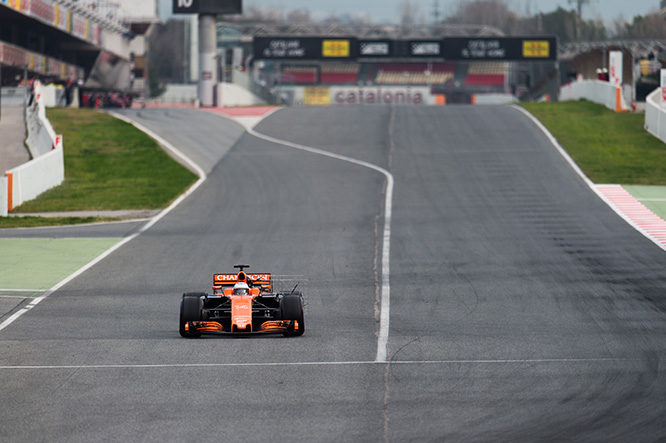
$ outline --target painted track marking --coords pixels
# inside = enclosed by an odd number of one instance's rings
[[[386,188],[382,250],[382,273],[379,332],[375,362],[386,362],[389,330],[390,312],[390,249],[391,225],[394,178],[389,171],[377,165],[350,157],[311,147],[276,138],[258,132],[248,126],[247,132],[256,137],[270,142],[300,150],[340,160],[371,169],[384,175],[386,179]]]
[[[59,289],[101,261],[115,251],[124,245],[137,237],[150,228],[186,199],[190,195],[205,181],[207,177],[203,169],[196,164],[188,157],[163,138],[139,123],[134,122],[128,118],[116,113],[110,112],[111,115],[134,126],[154,139],[165,148],[170,151],[193,169],[199,177],[199,179],[166,208],[156,215],[136,232],[125,238],[61,281],[33,300],[25,306],[17,311],[0,324],[0,331],[6,328],[23,315]]]
[[[561,155],[570,165],[573,169],[583,180],[591,190],[615,212],[631,226],[662,249],[666,251],[666,245],[654,238],[644,229],[621,210],[588,178],[568,153],[559,143],[555,137],[550,132],[540,121],[525,109],[516,105],[512,105],[512,107],[528,117],[542,132]]]
[[[620,185],[596,185],[597,189],[620,211],[636,225],[642,229],[645,235],[655,242],[659,244],[666,250],[666,222],[645,206]]]
[[[214,368],[237,367],[281,367],[304,366],[338,366],[385,365],[386,361],[378,361],[336,361],[302,362],[275,362],[253,363],[193,363],[171,364],[103,364],[81,365],[0,365],[0,370],[17,370],[92,369],[160,369],[183,368]],[[416,360],[402,361],[391,361],[391,365],[488,365],[511,364],[562,364],[642,361],[637,359],[625,358],[553,358],[551,359],[505,359],[449,360],[430,360],[420,361]]]

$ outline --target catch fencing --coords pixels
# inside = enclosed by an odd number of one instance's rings
[[[41,85],[37,82],[34,87],[33,98],[26,110],[26,123],[28,134],[26,141],[33,160],[5,172],[5,176],[0,182],[0,216],[5,216],[16,207],[29,200],[33,199],[45,191],[60,184],[64,181],[64,162],[62,136],[56,135],[45,113],[44,100],[42,96]]]

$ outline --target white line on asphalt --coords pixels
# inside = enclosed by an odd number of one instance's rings
[[[512,105],[512,107],[525,115],[544,133],[551,143],[579,176],[581,177],[591,190],[615,212],[631,226],[642,234],[663,250],[666,250],[666,245],[662,245],[657,239],[652,237],[649,233],[640,227],[609,200],[584,173],[567,152],[559,143],[555,137],[550,132],[540,121],[525,109],[516,105]]]
[[[32,295],[0,295],[0,298],[10,298],[25,299],[36,298],[36,296]]]
[[[323,150],[279,139],[257,132],[251,128],[246,129],[249,134],[267,141],[300,150],[344,161],[371,169],[385,175],[387,184],[386,189],[382,256],[382,276],[381,291],[380,320],[377,349],[375,362],[387,362],[387,350],[389,330],[390,310],[390,283],[389,279],[390,267],[390,248],[392,205],[394,181],[393,175],[387,170],[377,165],[350,157],[333,153]]]
[[[38,292],[45,291],[48,289],[16,289],[0,288],[0,292]]]
[[[67,277],[52,287],[41,295],[33,299],[29,304],[17,311],[0,324],[0,331],[6,328],[24,314],[36,306],[45,299],[60,288],[74,279],[124,245],[134,239],[147,230],[164,217],[197,189],[207,178],[205,172],[195,163],[185,155],[164,139],[144,126],[129,119],[121,115],[111,112],[110,114],[119,119],[131,124],[151,137],[175,155],[193,168],[199,177],[199,180],[189,187],[187,191],[179,196],[174,202],[155,216],[145,225],[140,230],[125,238]]]
[[[237,367],[279,367],[302,366],[348,366],[371,365],[382,365],[387,362],[374,360],[375,361],[335,361],[301,362],[226,363],[193,363],[171,364],[102,364],[80,365],[0,365],[0,370],[18,370],[91,369],[159,369],[182,368],[214,368]],[[391,361],[391,365],[483,365],[506,364],[556,364],[579,363],[595,363],[633,361],[637,359],[623,358],[554,358],[552,359],[493,359],[461,360]]]

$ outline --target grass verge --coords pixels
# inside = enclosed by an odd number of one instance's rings
[[[12,228],[31,227],[58,226],[66,225],[83,224],[110,221],[118,221],[118,219],[109,218],[87,217],[45,217],[28,216],[24,217],[0,217],[0,229]]]
[[[600,105],[583,100],[557,103],[526,103],[521,105],[540,120],[559,141],[585,173],[594,183],[650,185],[666,185],[666,144],[648,133],[644,128],[644,114],[620,113],[613,112]]]
[[[168,156],[155,141],[131,125],[102,112],[86,109],[65,109],[56,108],[47,110],[47,116],[57,133],[62,134],[64,142],[65,178],[63,184],[18,207],[14,212],[39,212],[93,210],[143,209],[156,209],[165,207],[196,180],[197,176]]]

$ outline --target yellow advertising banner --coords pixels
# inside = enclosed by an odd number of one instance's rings
[[[330,105],[330,88],[326,87],[304,87],[303,103],[306,105],[310,105],[325,106]]]
[[[350,57],[350,40],[323,40],[322,45],[322,57],[331,57],[335,58],[346,57]]]
[[[91,20],[87,19],[85,21],[85,38],[86,40],[90,40],[90,21]]]
[[[548,58],[550,55],[550,45],[548,41],[544,40],[523,40],[523,57],[528,58]]]

